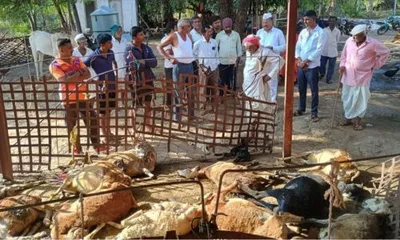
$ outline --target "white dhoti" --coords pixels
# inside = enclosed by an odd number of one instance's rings
[[[270,101],[272,102],[276,102],[277,97],[278,83],[278,78],[276,77],[274,78],[269,81],[268,82],[269,87],[270,91]]]
[[[345,117],[346,119],[363,118],[365,115],[370,97],[369,85],[357,86],[351,86],[343,85],[342,94],[342,98],[343,106]]]

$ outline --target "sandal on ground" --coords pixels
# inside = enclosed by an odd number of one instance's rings
[[[360,124],[358,124],[354,126],[354,130],[356,131],[360,131],[363,130],[363,126]]]
[[[303,111],[298,110],[296,111],[295,111],[293,115],[296,116],[301,116],[305,114],[305,112]]]
[[[311,122],[318,122],[319,121],[319,117],[317,116],[312,116],[311,120],[313,121]]]
[[[340,126],[349,126],[353,124],[352,121],[353,120],[348,119],[344,120],[344,121],[340,123]]]

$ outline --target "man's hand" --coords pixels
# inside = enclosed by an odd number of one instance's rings
[[[346,69],[343,65],[342,67],[339,68],[339,74],[344,74],[344,73]]]
[[[172,57],[171,56],[168,60],[173,64],[177,64],[178,62],[176,58]]]
[[[263,77],[263,81],[265,82],[269,82],[267,81],[271,80],[271,77],[267,75]]]
[[[238,56],[235,63],[235,67],[237,67],[239,64],[241,58],[239,57]]]

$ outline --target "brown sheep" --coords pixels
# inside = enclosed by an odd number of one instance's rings
[[[38,211],[33,208],[25,208],[27,209],[16,210],[12,211],[0,212],[0,216],[1,224],[6,224],[7,234],[10,236],[16,236],[26,229],[28,227],[37,220],[38,216]],[[41,198],[27,195],[16,195],[18,196],[8,197],[0,200],[0,208],[5,208],[12,207],[21,206],[29,204],[33,204],[41,202]]]
[[[90,228],[104,223],[117,221],[127,215],[131,209],[137,207],[136,201],[133,196],[131,191],[122,191],[107,194],[84,198],[83,202],[84,214],[84,224],[85,228]],[[81,220],[80,213],[81,207],[79,200],[77,200],[71,204],[66,202],[61,208],[53,217],[53,227],[51,233],[52,239],[59,239],[63,235],[67,234],[70,229],[81,226]],[[112,184],[110,188],[101,190],[99,191],[104,191],[123,188],[128,186],[117,182]]]

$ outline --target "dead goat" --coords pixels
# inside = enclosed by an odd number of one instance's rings
[[[248,150],[248,139],[244,138],[241,138],[240,140],[240,144],[234,147],[228,152],[221,154],[215,154],[215,156],[223,156],[223,159],[230,158],[234,158],[233,162],[246,162],[251,161],[251,155],[249,151]]]
[[[329,189],[329,185],[325,184],[321,184],[317,181],[309,177],[303,176],[292,179],[282,189],[274,189],[263,191],[255,191],[244,185],[240,185],[239,188],[247,194],[255,198],[266,207],[270,208],[272,211],[275,207],[278,212],[285,212],[306,218],[317,218],[322,219],[327,217],[328,213],[329,202],[324,197],[325,191]],[[277,205],[264,202],[262,199],[267,197],[274,197],[277,201]]]

